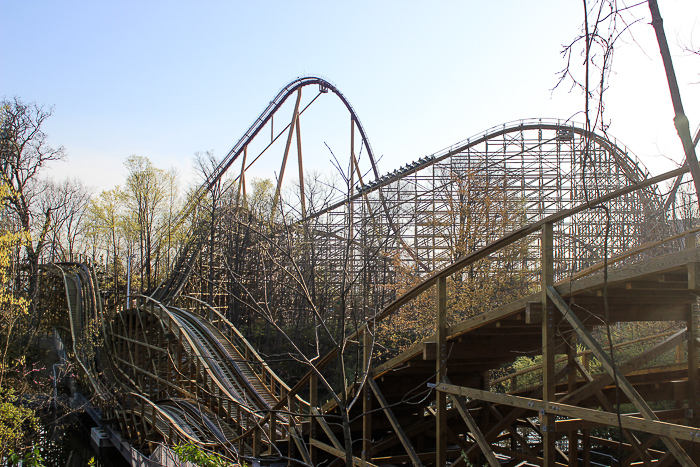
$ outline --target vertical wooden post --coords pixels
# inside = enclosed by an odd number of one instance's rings
[[[696,425],[700,418],[700,374],[699,370],[700,362],[700,347],[697,340],[700,336],[700,307],[697,303],[689,305],[687,324],[688,336],[687,342],[688,360],[688,395],[690,406],[693,412],[693,421]],[[697,262],[692,262],[687,265],[688,271],[688,289],[693,290],[698,288],[698,280],[700,277],[699,266]],[[692,249],[697,247],[697,234],[691,234],[686,239],[686,249]]]
[[[698,344],[698,338],[700,338],[700,306],[697,303],[689,305],[689,314],[687,323],[687,327],[689,335],[688,342],[688,387],[690,407],[693,412],[693,420],[695,425],[700,419],[700,373],[699,369],[700,363],[700,347]]]
[[[372,393],[368,383],[363,386],[363,415],[362,420],[363,428],[362,459],[365,462],[371,462],[372,454]],[[363,336],[363,366],[367,372],[367,379],[372,378],[371,351],[372,353],[372,334],[373,330],[368,323]]]
[[[260,443],[261,445],[261,427],[255,427],[254,431],[253,432],[253,457],[258,457],[260,456],[261,448]],[[254,418],[252,423],[256,423],[255,422]]]
[[[277,440],[277,415],[275,411],[271,411],[269,419],[269,429],[270,449],[270,453],[275,452],[274,448]]]
[[[311,460],[313,465],[317,465],[317,448],[311,444],[311,440],[316,439],[317,424],[315,420],[315,416],[312,410],[318,407],[318,377],[314,372],[310,377],[310,389],[309,402],[309,420],[310,424],[309,433],[310,448],[309,446]]]
[[[577,337],[575,332],[572,332],[567,348],[567,364],[568,368],[567,381],[567,390],[570,395],[576,388],[577,378],[577,369],[576,360],[577,350],[576,346],[577,342]],[[569,465],[574,467],[578,466],[578,429],[573,429],[569,431]]]
[[[554,327],[554,307],[546,292],[548,286],[553,285],[553,224],[547,223],[542,226],[541,243],[542,250],[541,265],[542,269],[541,274],[542,330],[543,384],[543,401],[555,401],[555,351],[554,340],[555,336]],[[554,416],[550,414],[540,414],[540,425],[542,434],[543,460],[544,467],[554,466],[556,460],[554,424]]]
[[[583,429],[582,432],[582,465],[586,466],[590,465],[591,458],[591,454],[590,447],[591,449],[590,431],[589,429]]]
[[[289,412],[288,416],[287,433],[287,446],[288,460],[287,465],[290,466],[292,465],[292,458],[294,457],[294,453],[293,430],[296,425],[296,415],[294,404],[294,399],[287,394],[286,397],[287,401],[287,405]]]
[[[446,283],[446,277],[443,276],[438,279],[437,285],[436,322],[437,326],[436,335],[437,339],[436,346],[436,466],[445,466],[447,462],[446,435],[446,394],[438,390],[446,375],[446,370],[445,366],[446,362],[447,332],[447,317],[446,302],[447,298]]]

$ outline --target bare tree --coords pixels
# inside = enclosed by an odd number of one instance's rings
[[[86,226],[85,219],[87,208],[91,195],[89,191],[79,179],[67,179],[59,183],[50,183],[50,192],[45,192],[44,196],[52,198],[52,204],[57,207],[54,210],[54,224],[52,228],[51,263],[55,260],[54,253],[57,253],[59,258],[65,261],[76,261],[77,250],[82,246],[79,241],[80,237],[83,233]]]
[[[19,97],[11,100],[4,99],[0,104],[0,175],[2,183],[8,187],[9,192],[5,199],[10,209],[12,215],[16,217],[19,229],[28,237],[24,244],[22,259],[26,266],[27,275],[19,283],[25,284],[29,305],[29,319],[27,333],[23,341],[24,346],[28,345],[39,327],[41,316],[37,308],[39,271],[40,259],[54,220],[54,210],[58,207],[50,202],[40,202],[40,196],[45,185],[39,178],[39,174],[48,162],[63,159],[66,155],[63,147],[54,148],[47,144],[47,137],[42,128],[47,119],[52,115],[53,109],[31,103],[26,105]]]

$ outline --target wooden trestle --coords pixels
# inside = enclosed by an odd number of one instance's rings
[[[460,462],[463,453],[470,461],[500,465],[490,451],[511,459],[514,465],[523,461],[538,465],[578,465],[577,456],[581,456],[583,466],[589,463],[591,443],[617,446],[616,442],[591,439],[591,429],[619,426],[615,405],[631,402],[637,410],[621,416],[623,463],[694,464],[700,457],[700,449],[692,447],[700,438],[698,423],[698,317],[697,296],[700,291],[696,270],[700,257],[700,248],[695,247],[608,271],[607,288],[601,274],[563,281],[546,288],[547,312],[543,314],[542,293],[535,294],[450,327],[431,336],[395,358],[374,369],[376,402],[401,430],[389,433],[389,424],[373,414],[373,464],[407,462],[442,465],[441,459]],[[609,323],[652,321],[683,323],[683,329],[661,335],[641,354],[626,362],[615,362],[615,371],[607,349],[590,332],[604,323],[607,299]],[[526,376],[525,371],[489,382],[490,371],[521,356],[542,355],[543,363],[527,371],[542,371],[542,385],[519,387],[515,381]],[[676,348],[689,357],[667,365],[640,368]],[[648,402],[676,401],[674,409],[652,411]],[[606,370],[593,377],[589,365],[592,353]],[[667,446],[665,452],[648,449],[659,438]],[[572,342],[584,342],[590,350],[578,353]],[[422,394],[408,394],[417,390],[419,381],[427,382]],[[559,446],[565,437],[572,449],[565,453]],[[531,431],[527,439],[520,433],[523,426]],[[496,390],[505,382],[510,383],[506,392]],[[646,440],[640,442],[638,432],[650,434]],[[442,383],[432,384],[438,375]],[[554,366],[559,354],[561,365]],[[440,431],[447,439],[441,443]]]
[[[344,415],[334,399],[329,402],[319,397],[324,367],[338,363],[335,352],[313,361],[313,370],[301,376],[293,387],[287,386],[221,312],[198,300],[182,297],[176,308],[142,296],[133,308],[103,318],[106,345],[99,358],[110,371],[92,375],[114,391],[113,420],[120,422],[123,434],[147,451],[151,444],[184,441],[222,450],[243,461],[283,459],[291,465],[442,465],[590,465],[595,445],[610,448],[621,465],[697,465],[700,461],[700,306],[700,248],[696,229],[629,250],[568,277],[555,276],[554,226],[598,205],[686,173],[684,168],[631,185],[597,199],[541,219],[464,256],[433,273],[391,303],[347,339],[362,346],[363,377],[348,384],[344,400],[357,400]],[[448,320],[448,278],[526,237],[535,238],[542,256],[534,273],[541,272],[539,283],[527,296],[454,324]],[[379,323],[432,288],[435,332],[387,361],[375,361],[373,335]],[[666,332],[633,341],[641,350],[621,361],[621,345],[609,346],[606,334],[619,323],[640,323],[649,321],[667,323]],[[498,379],[494,372],[522,356],[542,358],[540,364]],[[674,357],[661,366],[653,362],[671,352]],[[82,322],[84,316],[69,314],[75,323]],[[613,436],[602,436],[600,428],[609,428]]]
[[[467,462],[477,465],[590,465],[593,445],[615,449],[621,465],[696,465],[700,460],[700,406],[698,308],[700,248],[696,246],[697,228],[674,237],[644,245],[555,283],[552,268],[552,226],[583,207],[548,217],[517,232],[442,269],[388,306],[376,319],[381,320],[429,288],[436,287],[436,332],[394,358],[372,368],[366,385],[355,384],[349,387],[350,396],[361,390],[363,404],[356,404],[351,412],[354,461],[359,465],[405,464],[424,465],[456,465]],[[451,326],[446,326],[446,277],[507,244],[539,230],[542,270],[540,291]],[[605,340],[596,337],[609,326],[649,321],[668,323],[668,332],[632,341],[644,349],[625,361],[613,355]],[[311,421],[323,425],[324,431],[306,431],[310,446],[338,458],[336,463],[345,458],[340,428],[323,420],[338,420],[337,408],[331,403],[317,411],[311,403],[311,413],[325,416]],[[491,381],[492,371],[522,356],[539,356],[542,364]],[[516,381],[538,370],[542,374],[539,384],[522,387]],[[595,434],[605,427],[620,430],[619,440]],[[672,362],[654,366],[655,358],[673,353]],[[370,323],[360,333],[369,347]],[[599,371],[590,366],[594,357]]]
[[[319,401],[318,390],[323,368],[335,361],[335,353],[326,355],[292,387],[285,385],[230,322],[215,309],[196,299],[179,303],[189,314],[144,297],[130,310],[120,310],[109,326],[108,351],[100,357],[113,363],[108,383],[116,390],[111,419],[120,422],[123,434],[144,450],[157,443],[193,442],[207,448],[223,449],[241,459],[284,459],[291,465],[339,465],[350,459],[356,465],[460,465],[590,465],[594,445],[617,452],[623,465],[697,465],[700,461],[700,345],[698,296],[700,292],[700,246],[696,245],[697,228],[671,238],[645,245],[554,283],[552,269],[552,226],[583,207],[543,219],[438,271],[392,303],[351,338],[365,346],[363,362],[369,376],[348,386],[347,398],[360,397],[349,412],[351,447],[347,446],[336,403]],[[540,291],[461,322],[448,326],[446,277],[511,242],[533,233],[540,236],[542,273]],[[375,364],[371,350],[374,325],[431,287],[435,287],[435,333],[386,362]],[[632,341],[643,349],[623,362],[619,357],[625,344],[615,344],[612,355],[604,337],[607,326],[645,321],[668,322],[667,332]],[[521,356],[541,356],[541,364],[494,379],[493,371]],[[598,434],[601,428],[619,429],[619,439]],[[660,366],[653,360],[670,353],[673,358]],[[534,372],[542,378],[532,385]]]

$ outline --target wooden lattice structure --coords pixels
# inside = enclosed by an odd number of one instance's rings
[[[682,169],[654,178],[621,145],[564,121],[521,121],[499,126],[381,177],[356,114],[335,87],[319,78],[296,80],[281,92],[201,188],[198,206],[186,209],[181,222],[193,222],[193,240],[183,252],[170,280],[131,307],[106,313],[104,362],[115,402],[111,418],[144,451],[155,444],[188,440],[246,462],[286,462],[290,464],[455,465],[462,462],[516,465],[589,464],[598,446],[616,454],[622,464],[693,465],[698,462],[699,418],[698,289],[697,204]],[[341,98],[351,115],[350,160],[339,184],[321,196],[302,174],[300,116],[319,96],[330,92]],[[297,96],[290,124],[271,140],[287,135],[278,181],[263,208],[254,205],[245,174],[257,157],[247,151],[289,96]],[[635,338],[633,353],[605,349],[611,326],[650,322],[663,331]],[[272,332],[288,331],[294,326],[324,327],[312,360],[302,351],[310,342],[289,342],[278,348],[265,347]],[[284,169],[296,134],[300,176],[297,191],[283,189]],[[281,354],[300,361],[281,378],[274,369]],[[319,84],[319,95],[303,107],[300,88]],[[540,357],[529,370],[515,371],[511,365],[521,357]],[[356,129],[369,155],[361,159],[353,146]],[[215,201],[213,188],[240,162],[241,169],[224,182]],[[680,182],[668,192],[665,183]]]

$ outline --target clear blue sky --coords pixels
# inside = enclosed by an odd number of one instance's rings
[[[194,151],[212,150],[223,157],[284,84],[298,76],[314,74],[327,78],[345,94],[358,113],[385,172],[501,123],[527,117],[569,118],[583,107],[580,92],[551,91],[564,64],[559,51],[580,32],[582,3],[576,0],[467,2],[360,1],[356,2],[264,1],[255,2],[125,1],[101,2],[0,0],[0,95],[55,106],[55,114],[47,126],[51,144],[66,146],[68,162],[54,164],[46,174],[59,178],[76,175],[99,190],[123,183],[125,158],[132,154],[145,155],[161,168],[177,167],[185,180],[189,179]],[[633,27],[634,39],[618,44],[606,111],[611,133],[628,146],[656,173],[672,167],[661,155],[680,161],[683,155],[672,124],[673,113],[647,6],[634,9],[641,21]],[[700,57],[681,52],[679,45],[693,42],[700,49],[700,0],[659,0],[692,132],[700,122]]]

